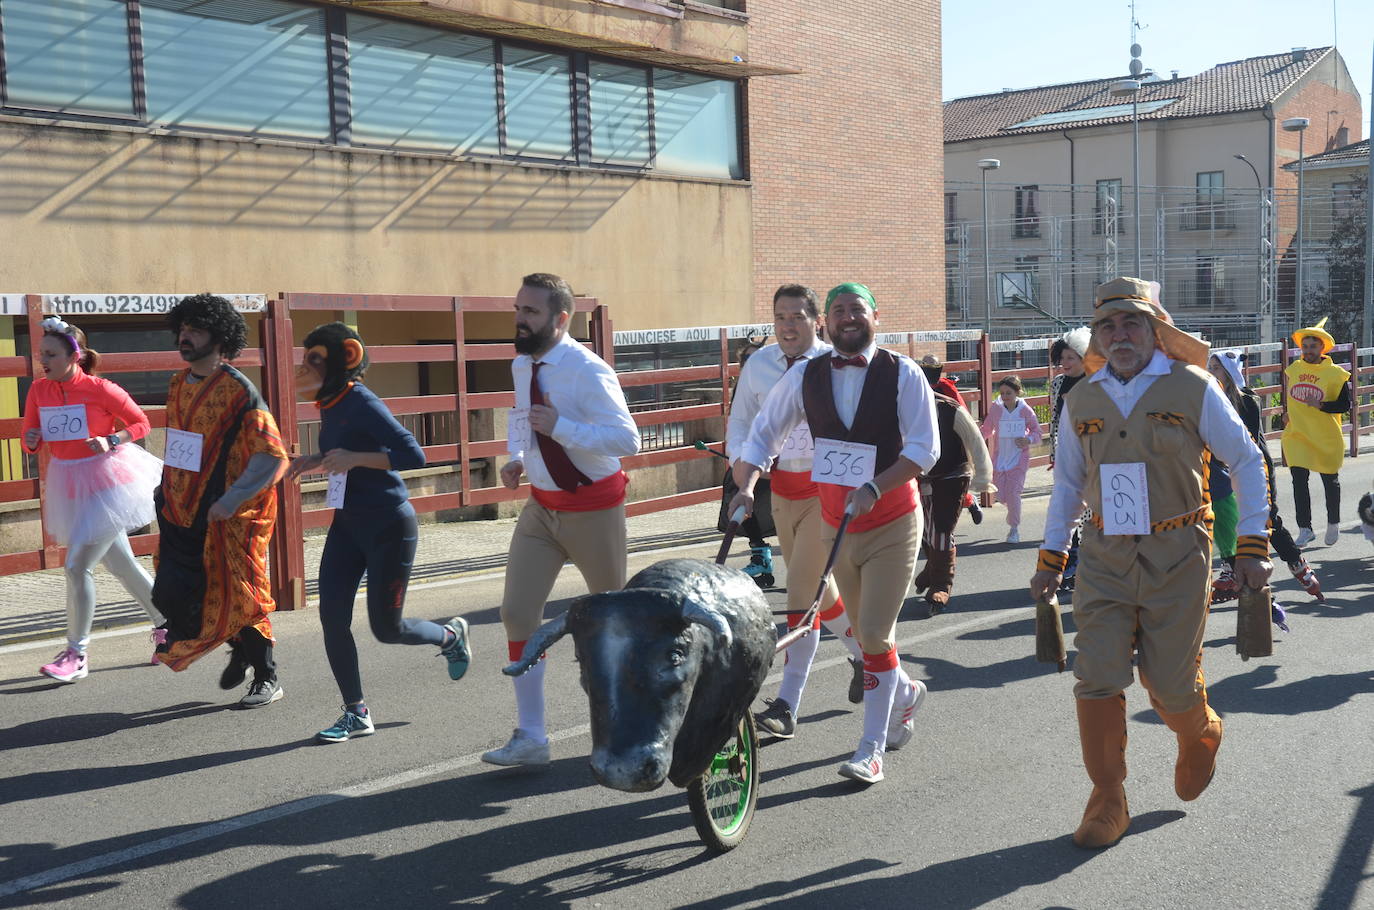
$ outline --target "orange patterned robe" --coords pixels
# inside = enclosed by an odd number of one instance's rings
[[[188,383],[189,370],[174,375],[170,382],[167,409],[167,427],[202,434],[203,445],[199,472],[165,465],[158,504],[160,535],[154,602],[169,620],[169,643],[157,658],[177,672],[252,625],[269,641],[274,641],[269,614],[276,608],[269,586],[268,545],[276,518],[277,504],[275,484],[246,501],[229,520],[209,522],[205,513],[243,471],[254,454],[264,453],[286,459],[277,425],[257,389],[241,372],[226,364],[205,380]]]

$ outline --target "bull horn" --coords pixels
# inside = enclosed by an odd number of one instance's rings
[[[715,632],[721,643],[725,648],[729,648],[733,640],[732,632],[723,617],[717,612],[704,606],[698,602],[689,598],[684,600],[682,612],[682,617],[690,624],[699,624]]]
[[[563,637],[567,631],[567,616],[566,612],[543,624],[526,642],[520,659],[511,663],[502,669],[503,674],[513,677],[521,675],[529,670],[557,640]]]

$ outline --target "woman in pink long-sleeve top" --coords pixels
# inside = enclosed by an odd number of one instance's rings
[[[1009,530],[1006,541],[1013,544],[1020,541],[1021,496],[1030,460],[1030,447],[1042,440],[1042,433],[1039,420],[1033,409],[1020,397],[1023,387],[1018,377],[1013,375],[1002,379],[997,385],[998,400],[993,402],[980,429],[993,455],[994,467],[993,477],[998,499],[1006,505]]]
[[[33,454],[46,444],[51,455],[42,496],[45,531],[68,550],[63,564],[67,585],[67,647],[39,672],[60,682],[73,682],[88,675],[86,652],[93,622],[96,592],[92,569],[101,562],[145,609],[156,628],[165,621],[152,604],[152,580],[135,559],[126,534],[154,521],[153,492],[161,478],[162,461],[131,442],[148,434],[148,418],[121,386],[93,374],[100,356],[88,347],[84,332],[55,316],[42,320],[43,335],[38,349],[43,376],[34,380],[25,401],[23,448]]]

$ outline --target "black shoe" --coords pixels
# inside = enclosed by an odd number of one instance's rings
[[[230,690],[240,687],[246,678],[248,663],[244,661],[238,651],[231,647],[229,662],[223,671],[219,680],[219,687],[224,690]]]
[[[757,725],[760,730],[779,739],[790,739],[794,737],[796,728],[794,714],[787,702],[780,698],[767,700],[768,707],[762,712],[756,712],[754,716]]]
[[[976,501],[971,503],[968,510],[972,520],[975,525],[979,525],[983,522],[984,515],[983,511]]]
[[[249,688],[248,692],[238,703],[238,707],[242,709],[250,709],[263,707],[281,699],[284,695],[284,691],[276,678],[264,680],[255,680]]]
[[[852,668],[852,675],[848,689],[848,701],[853,704],[859,704],[863,702],[864,694],[864,682],[865,674],[862,660],[852,658],[848,659]]]

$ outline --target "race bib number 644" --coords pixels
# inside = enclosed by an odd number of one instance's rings
[[[819,483],[835,484],[857,488],[875,477],[876,446],[872,445],[817,437],[814,441],[815,450],[813,462],[812,481]]]
[[[166,445],[164,457],[165,464],[172,467],[198,473],[201,469],[203,442],[202,434],[169,428],[166,431]]]

